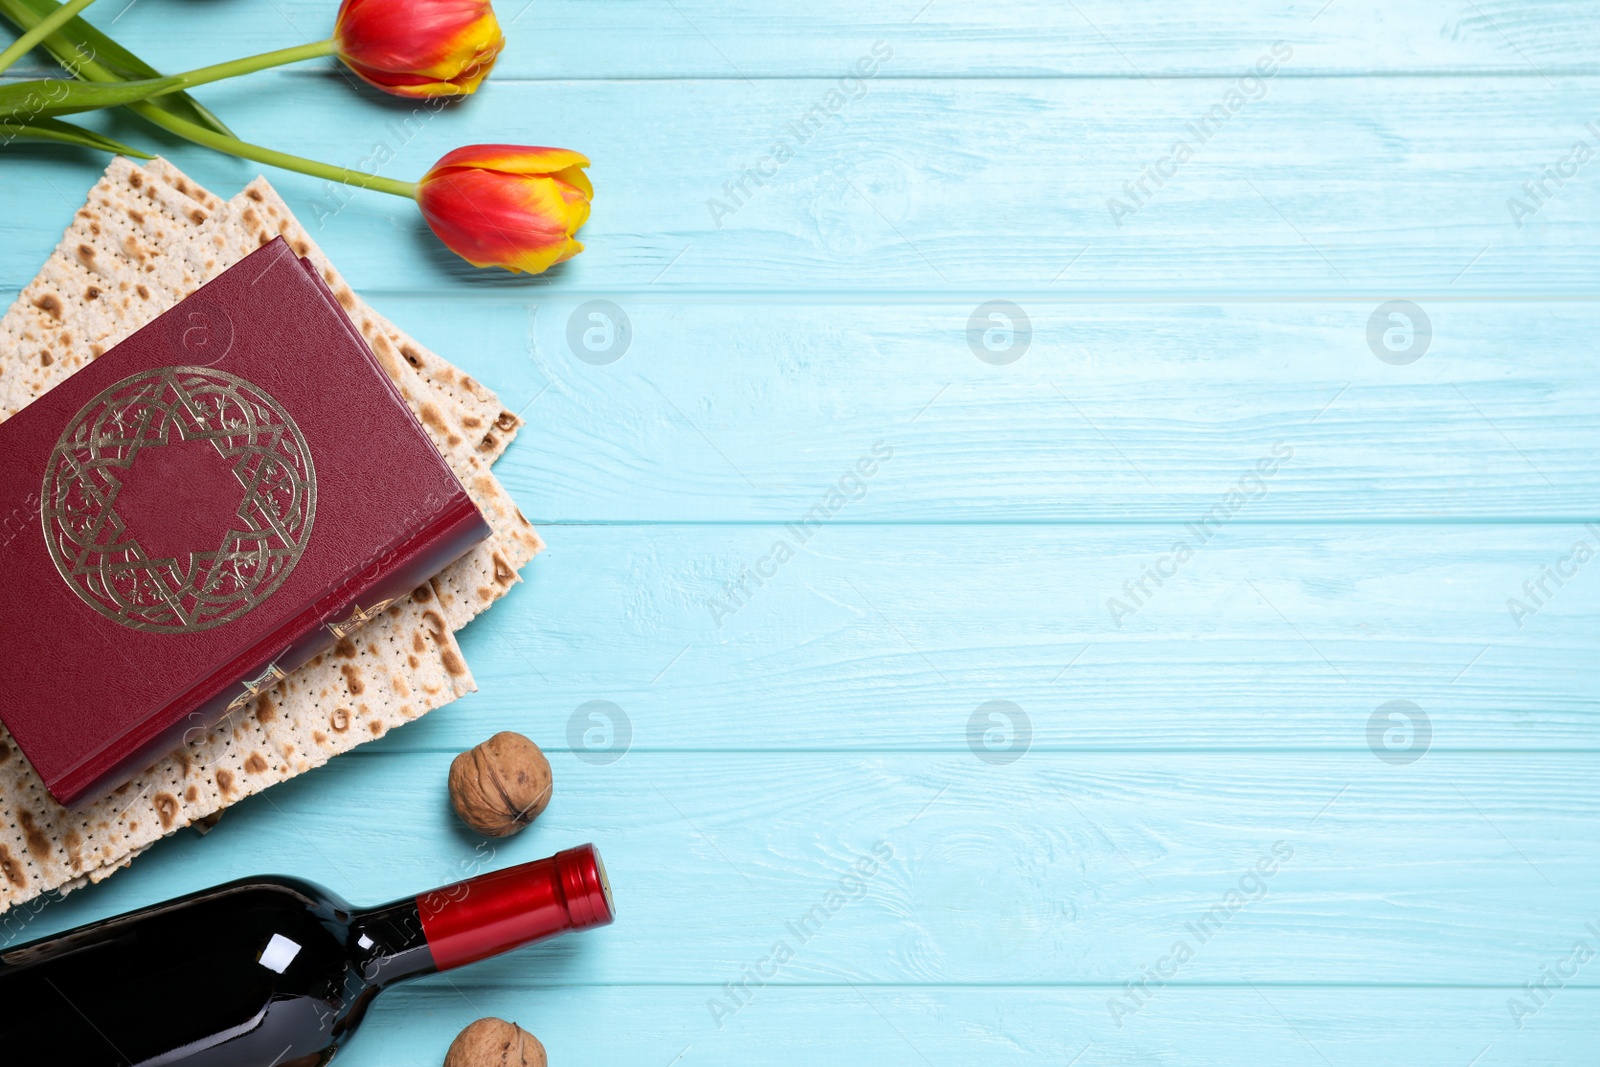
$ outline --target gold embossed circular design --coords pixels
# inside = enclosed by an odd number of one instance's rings
[[[248,613],[282,585],[305,552],[315,515],[316,479],[311,454],[303,435],[285,409],[261,388],[235,375],[207,367],[173,366],[135,374],[106,389],[78,412],[59,439],[47,465],[41,496],[42,521],[49,552],[61,576],[82,600],[109,619],[141,631],[191,633],[216,627]],[[116,510],[118,494],[140,451],[176,443],[206,442],[239,482],[240,503],[219,543],[195,545],[185,558],[152,558]]]

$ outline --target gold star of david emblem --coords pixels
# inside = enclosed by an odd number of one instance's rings
[[[284,584],[307,549],[316,512],[316,475],[308,442],[287,410],[256,384],[212,367],[172,366],[145,370],[113,384],[80,409],[59,438],[44,471],[39,508],[47,549],[62,579],[88,607],[121,625],[150,633],[195,633],[231,622],[256,608]]]

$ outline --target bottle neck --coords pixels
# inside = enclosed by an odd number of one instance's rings
[[[366,985],[382,988],[398,981],[433,973],[438,969],[426,940],[415,899],[407,899],[358,913],[351,925],[351,952],[361,978]]]
[[[425,949],[428,970],[448,970],[572,930],[608,924],[615,919],[610,889],[600,857],[593,845],[583,845],[550,857],[456,883],[374,911],[372,916],[398,909],[384,921],[405,923],[407,914],[415,917],[402,953],[390,952],[395,978],[401,977],[400,968],[420,966],[423,959],[416,950]]]

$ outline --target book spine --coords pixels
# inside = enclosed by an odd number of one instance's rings
[[[232,664],[224,675],[242,679],[208,701],[194,717],[209,724],[228,712],[240,708],[298,668],[354,634],[401,599],[409,595],[488,536],[489,526],[464,492],[430,515],[418,532],[380,550],[350,572],[347,577],[298,616],[292,630],[279,631],[275,642],[283,651]]]

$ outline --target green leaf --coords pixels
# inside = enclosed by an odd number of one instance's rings
[[[65,68],[87,81],[101,82],[154,79],[162,77],[159,72],[79,16],[70,20],[42,43]],[[189,122],[231,137],[236,135],[217,117],[186,92],[174,93],[151,100],[152,105]],[[62,6],[53,0],[0,0],[0,14],[25,31]]]
[[[144,159],[153,158],[150,154],[123,144],[101,134],[51,118],[38,118],[25,122],[6,120],[0,121],[0,145],[7,145],[17,140],[41,141],[68,144]]]
[[[0,122],[25,123],[35,118],[77,113],[124,105],[159,96],[184,84],[181,76],[125,82],[97,83],[57,79],[46,79],[18,82],[0,82]]]

